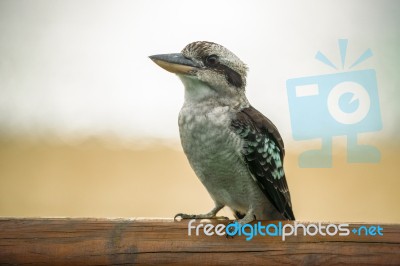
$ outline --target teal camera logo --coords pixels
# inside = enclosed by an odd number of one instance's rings
[[[339,39],[338,43],[340,52],[342,71],[330,74],[297,78],[287,80],[287,91],[293,138],[299,140],[322,139],[321,149],[306,151],[299,156],[299,167],[318,168],[325,168],[332,167],[332,136],[347,136],[347,162],[352,163],[376,163],[380,161],[380,152],[376,147],[358,144],[357,137],[358,133],[374,132],[382,129],[381,115],[380,111],[376,73],[374,69],[358,70],[351,69],[372,56],[372,51],[368,49],[353,63],[348,67],[348,71],[342,72],[345,68],[348,39]],[[324,54],[318,51],[314,58],[338,71],[338,68]]]

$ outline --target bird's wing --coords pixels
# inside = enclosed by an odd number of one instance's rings
[[[275,125],[266,117],[254,108],[250,106],[241,110],[231,122],[231,126],[236,133],[244,140],[244,145],[242,151],[243,157],[251,173],[253,178],[266,196],[276,208],[286,219],[293,220],[295,219],[292,209],[291,200],[283,168],[284,148],[284,143]]]

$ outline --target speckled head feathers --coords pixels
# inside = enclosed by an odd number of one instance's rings
[[[196,63],[215,72],[225,75],[226,79],[229,84],[239,88],[244,88],[246,83],[247,70],[248,70],[247,66],[233,53],[223,46],[216,43],[205,41],[197,41],[189,44],[182,50],[182,54],[186,57],[192,60],[196,61]]]

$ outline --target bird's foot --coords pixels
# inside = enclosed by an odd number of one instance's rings
[[[190,214],[179,213],[174,216],[174,220],[179,220],[179,221],[183,219],[212,219],[225,220],[229,220],[229,218],[224,216],[216,216],[215,214],[211,213],[194,215]]]
[[[243,218],[236,221],[241,225],[242,225],[253,222],[253,221],[257,220],[256,215],[255,215],[251,213],[250,214],[245,216],[244,218]]]
[[[190,219],[196,219],[196,215],[187,214],[181,213],[179,213],[174,216],[174,220]]]

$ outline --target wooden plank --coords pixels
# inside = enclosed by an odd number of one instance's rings
[[[400,224],[381,224],[383,235],[369,236],[351,234],[347,236],[304,236],[301,229],[297,236],[289,236],[283,242],[280,236],[255,236],[251,241],[246,241],[246,236],[236,236],[232,239],[217,235],[207,236],[202,233],[197,237],[192,229],[192,235],[188,237],[188,221],[174,221],[170,219],[134,219],[34,218],[0,218],[0,265],[114,265],[159,264],[184,265],[194,264],[227,265],[237,264],[250,265],[260,264],[265,265],[341,265],[345,264],[384,265],[400,265]],[[362,226],[370,227],[370,224],[350,224],[350,230]],[[227,224],[229,222],[212,220],[207,222],[215,226],[219,223]],[[261,224],[272,223],[266,221]]]

